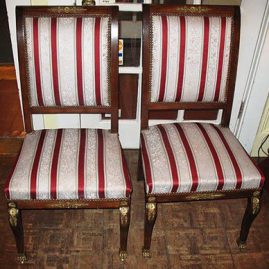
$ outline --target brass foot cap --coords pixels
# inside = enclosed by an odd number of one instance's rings
[[[19,263],[24,264],[27,260],[27,258],[25,254],[23,252],[22,254],[18,254],[18,255],[17,259]]]
[[[148,249],[143,248],[142,250],[142,254],[144,258],[150,258],[151,256],[150,250]]]
[[[240,239],[238,239],[237,242],[238,247],[240,250],[241,251],[246,248],[246,242],[240,241]]]
[[[121,262],[124,262],[126,260],[127,256],[127,251],[119,251],[119,255]]]

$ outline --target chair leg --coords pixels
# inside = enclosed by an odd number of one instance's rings
[[[157,215],[157,205],[155,201],[155,197],[149,197],[147,203],[146,201],[145,209],[145,213],[144,232],[144,246],[142,250],[143,257],[147,258],[151,257],[150,250],[152,234],[153,230]]]
[[[129,203],[126,203],[126,202],[122,204],[119,209],[120,215],[120,248],[119,253],[120,259],[123,263],[126,260],[127,256],[127,244],[128,234],[130,222],[130,210]]]
[[[13,202],[9,202],[8,205],[9,223],[15,238],[16,242],[17,249],[18,255],[17,260],[22,264],[26,261],[26,257],[24,247],[24,238],[22,221],[21,212],[17,207],[15,203]]]
[[[137,180],[140,181],[144,181],[145,178],[144,177],[143,167],[142,163],[141,148],[139,151],[138,163],[137,172]]]
[[[248,198],[248,202],[247,206],[243,219],[241,227],[241,230],[239,239],[237,241],[238,246],[240,249],[244,249],[246,247],[246,243],[249,231],[250,228],[252,223],[258,214],[260,210],[260,191],[255,191],[252,195],[252,196]]]

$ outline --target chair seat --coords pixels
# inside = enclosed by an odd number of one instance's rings
[[[8,199],[41,199],[100,199],[104,198],[109,199],[119,199],[129,197],[131,192],[131,184],[126,164],[117,134],[113,134],[109,131],[105,130],[83,129],[60,129],[58,130],[49,130],[35,131],[26,135],[21,151],[14,169],[10,176],[7,180],[5,188],[5,194]]]
[[[147,193],[175,193],[198,192],[224,190],[249,189],[256,189],[261,188],[264,182],[264,178],[238,141],[229,129],[211,124],[189,123],[177,123],[152,126],[147,130],[142,131],[141,140],[142,159]]]

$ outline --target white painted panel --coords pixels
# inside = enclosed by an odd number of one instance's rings
[[[46,114],[48,115],[44,115],[44,128],[47,129],[69,128],[80,128],[80,115],[78,114]]]
[[[230,126],[231,131],[235,131],[237,117],[240,107],[241,101],[243,97],[249,72],[250,71],[254,53],[260,29],[267,0],[251,1],[253,0],[243,0],[241,4],[241,27],[240,40],[239,57],[238,64],[237,75],[233,105]],[[259,117],[255,119],[259,122]],[[249,145],[250,148],[253,145]]]

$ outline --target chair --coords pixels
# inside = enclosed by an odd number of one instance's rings
[[[142,92],[141,141],[140,158],[138,170],[139,178],[145,177],[145,219],[143,257],[150,257],[151,237],[157,214],[157,204],[162,203],[233,198],[248,198],[248,203],[243,220],[238,244],[241,249],[245,246],[249,230],[252,222],[260,210],[260,198],[264,177],[249,157],[228,127],[231,113],[235,83],[239,43],[240,17],[239,7],[217,6],[154,5],[144,6],[143,21],[143,81]],[[179,123],[157,124],[149,127],[150,111],[185,110],[184,115],[190,112],[200,119],[217,110],[222,113],[220,125],[196,121]]]
[[[5,193],[7,200],[10,226],[15,236],[19,262],[24,263],[26,259],[25,253],[22,220],[22,210],[27,209],[108,208],[119,209],[120,221],[120,259],[124,260],[127,255],[127,240],[130,218],[131,190],[131,183],[126,163],[118,136],[118,7],[17,7],[17,32],[24,119],[25,127],[27,134],[25,138],[15,166],[5,185]],[[32,114],[41,114],[59,113],[102,113],[111,114],[111,130],[93,129],[73,129],[43,130],[33,131],[32,120]]]

